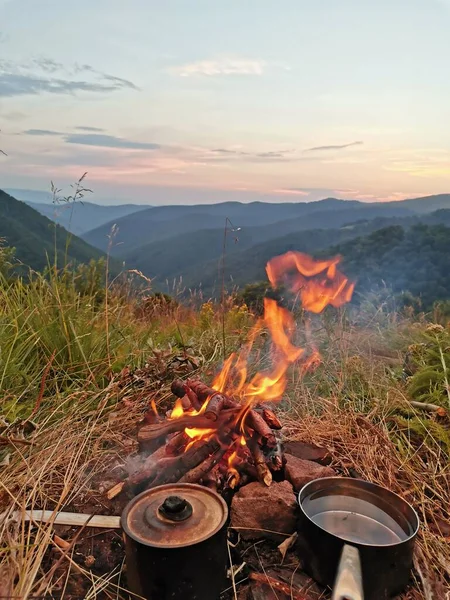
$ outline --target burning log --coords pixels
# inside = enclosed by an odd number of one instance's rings
[[[194,446],[186,452],[178,457],[167,459],[171,463],[160,464],[164,461],[160,461],[158,465],[158,475],[153,479],[148,487],[153,487],[164,484],[177,482],[185,476],[188,472],[197,467],[211,455],[217,453],[220,448],[220,444],[215,438],[207,442],[202,442],[198,445]]]
[[[258,480],[263,483],[267,486],[270,486],[272,482],[272,475],[267,465],[265,460],[264,455],[259,445],[257,440],[257,436],[254,434],[248,441],[248,446],[252,455],[255,465],[257,473]]]
[[[197,396],[200,402],[204,403],[209,398],[218,393],[216,390],[208,386],[202,382],[198,380],[192,380],[188,379],[187,385]]]
[[[182,452],[189,442],[190,440],[189,436],[184,432],[180,432],[173,435],[173,437],[167,442],[165,447],[167,456],[175,456]]]
[[[247,426],[251,428],[260,435],[265,445],[271,447],[275,447],[277,443],[276,437],[272,430],[268,424],[264,419],[255,409],[250,410],[245,418],[245,422]]]
[[[186,390],[186,394],[189,399],[191,404],[194,409],[198,411],[202,408],[202,404],[193,390],[187,386]]]
[[[280,421],[273,411],[265,407],[261,409],[261,413],[263,418],[270,428],[274,430],[280,430],[282,429],[282,425]]]
[[[210,420],[201,415],[188,415],[175,419],[169,420],[160,424],[149,425],[141,428],[138,433],[138,441],[142,442],[156,439],[162,436],[166,436],[171,433],[178,432],[187,428],[210,428],[211,424]]]
[[[207,476],[210,472],[220,461],[224,455],[228,448],[224,446],[212,454],[196,467],[187,472],[179,481],[185,483],[196,483]]]
[[[171,390],[173,394],[182,400],[184,409],[187,409],[191,407],[198,411],[199,411],[202,406],[202,403],[199,399],[197,395],[188,384],[180,379],[175,379],[171,386]],[[190,402],[188,405],[186,401]]]
[[[206,408],[205,413],[205,417],[216,422],[220,413],[224,408],[226,404],[226,399],[223,395],[219,393],[215,393],[210,399]]]

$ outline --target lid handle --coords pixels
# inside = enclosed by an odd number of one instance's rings
[[[178,496],[168,496],[161,505],[158,510],[159,514],[166,519],[173,521],[183,521],[187,519],[191,516],[193,511],[192,506],[187,500]]]

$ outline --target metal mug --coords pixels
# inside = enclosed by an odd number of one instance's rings
[[[299,549],[306,571],[319,583],[333,588],[332,600],[384,600],[402,591],[409,581],[412,566],[414,545],[419,526],[419,520],[416,512],[406,501],[386,488],[363,480],[339,477],[332,477],[315,480],[305,485],[299,493],[300,516],[299,531]]]

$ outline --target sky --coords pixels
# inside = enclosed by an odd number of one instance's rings
[[[163,0],[0,0],[0,150],[0,187],[49,190],[52,181],[64,191],[86,171],[86,185],[93,190],[92,201],[161,204],[206,203],[226,200],[309,201],[331,196],[369,201],[388,201],[450,191],[450,0]]]

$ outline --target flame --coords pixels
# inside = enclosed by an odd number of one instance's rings
[[[244,435],[241,435],[240,440],[240,444],[241,446],[245,446],[247,445],[246,442]]]
[[[170,416],[170,419],[174,419],[182,417],[184,415],[184,411],[181,400],[180,398],[177,398],[173,409]]]
[[[303,308],[308,311],[319,314],[327,306],[339,307],[351,300],[354,289],[354,284],[338,270],[336,265],[341,261],[340,257],[336,257],[326,260],[316,260],[303,253],[291,251],[271,259],[265,268],[272,287],[276,287],[288,279],[288,287],[295,293],[299,293]]]
[[[232,489],[239,483],[240,477],[239,473],[234,466],[237,456],[237,452],[235,451],[228,457],[228,478],[229,484]]]
[[[185,428],[185,433],[192,439],[200,439],[208,435],[215,433],[216,431],[215,429],[203,428]]]
[[[216,429],[200,428],[185,428],[184,431],[192,440],[186,445],[185,452],[191,448],[196,441],[203,440],[207,441],[216,433]]]
[[[264,298],[264,314],[251,331],[247,342],[238,353],[231,354],[225,362],[221,371],[212,384],[215,390],[239,397],[244,400],[238,419],[241,423],[241,431],[244,432],[243,423],[248,410],[252,405],[264,401],[275,401],[281,398],[287,386],[287,369],[293,364],[304,358],[305,349],[295,346],[292,340],[295,330],[294,316],[287,310],[279,306],[274,299]],[[340,261],[340,257],[323,260],[317,260],[303,253],[291,251],[270,260],[266,267],[268,278],[273,287],[287,282],[291,290],[300,295],[303,308],[314,313],[321,313],[327,305],[338,307],[351,300],[355,285],[336,268]],[[267,372],[259,372],[248,380],[249,358],[256,339],[263,329],[269,330],[272,342],[272,368]],[[299,369],[302,374],[320,363],[320,354],[312,344],[312,353]]]
[[[222,369],[218,375],[215,379],[213,383],[213,388],[219,392],[223,393],[226,389],[226,385],[228,380],[235,356],[233,352],[225,361]]]
[[[158,412],[155,401],[156,400],[152,399],[150,404],[151,406],[151,408],[155,416],[158,417]]]

